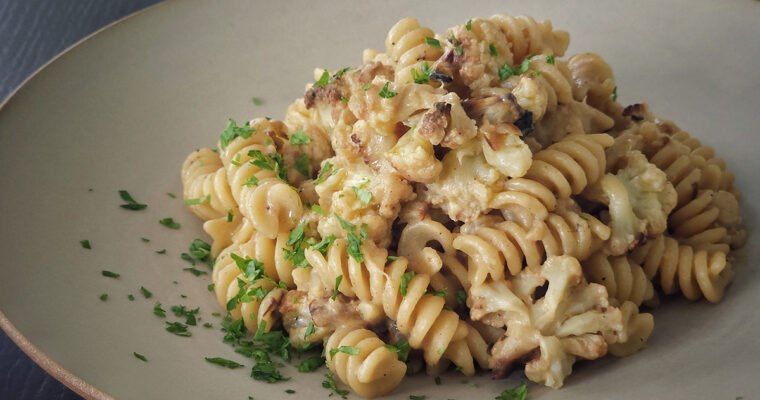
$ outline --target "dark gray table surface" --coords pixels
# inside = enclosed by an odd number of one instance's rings
[[[28,77],[49,60],[87,35],[112,22],[161,0],[0,0],[0,103]],[[0,329],[0,399],[39,400],[57,399],[64,400],[81,398],[43,370],[30,359]]]

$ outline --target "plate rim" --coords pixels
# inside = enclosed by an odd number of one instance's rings
[[[0,327],[7,335],[30,359],[47,373],[73,391],[84,398],[90,400],[115,400],[115,398],[92,385],[62,366],[30,341],[10,320],[0,308]],[[92,32],[66,48],[44,63],[18,85],[0,104],[0,113],[4,110],[8,104],[15,99],[22,90],[43,71],[74,49],[103,32],[127,20],[156,8],[171,3],[167,0],[160,1],[109,23]]]

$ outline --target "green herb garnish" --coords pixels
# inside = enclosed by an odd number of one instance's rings
[[[162,306],[160,302],[156,302],[154,305],[153,310],[154,315],[156,315],[160,317],[166,317],[165,310],[162,309]]]
[[[200,239],[194,239],[191,243],[189,250],[192,255],[199,260],[203,261],[207,261],[210,255],[211,245]]]
[[[612,100],[615,101],[616,101],[618,96],[617,93],[617,86],[615,86],[612,93]]]
[[[445,290],[438,290],[431,293],[431,294],[435,296],[442,297],[446,297],[447,293],[447,291]]]
[[[134,357],[135,357],[145,362],[147,362],[148,361],[146,357],[143,355],[136,352],[133,352]]]
[[[297,131],[291,135],[289,140],[291,145],[300,145],[309,144],[311,141],[308,135],[302,130]]]
[[[184,204],[188,206],[193,205],[197,205],[205,202],[210,204],[211,199],[210,195],[205,196],[207,197],[202,198],[184,199]]]
[[[307,155],[302,153],[298,157],[295,162],[294,165],[295,170],[297,171],[307,178],[311,177],[309,172],[310,160]]]
[[[128,203],[120,205],[120,207],[131,210],[141,210],[147,207],[147,205],[136,202],[129,193],[125,190],[119,190],[120,198]]]
[[[193,267],[186,268],[182,269],[191,273],[195,276],[197,277],[201,275],[203,275],[207,273],[206,271],[199,270],[193,266]]]
[[[120,276],[120,274],[105,270],[104,270],[100,273],[102,273],[102,276],[106,277],[115,278],[119,278]]]
[[[514,70],[508,64],[504,64],[499,70],[499,75],[501,79],[501,80],[505,80],[509,78],[511,76],[516,74]]]
[[[108,297],[108,294],[104,294],[106,293],[102,294],[99,297],[101,301],[106,301]]]
[[[84,239],[86,240],[80,240],[80,244],[83,248],[87,249],[91,249],[91,245],[89,241],[89,240]]]
[[[175,230],[180,228],[180,224],[174,221],[172,217],[168,217],[160,220],[159,221],[160,224],[165,226],[171,229],[175,229]]]
[[[416,70],[417,69],[412,69],[411,72],[414,83],[420,84],[424,84],[429,83],[429,79],[430,75],[433,72],[426,61],[421,64],[419,75]]]
[[[317,204],[315,204],[311,206],[311,210],[323,216],[327,216],[326,212]]]
[[[225,129],[222,133],[220,137],[220,145],[223,151],[226,148],[230,141],[238,137],[242,137],[244,139],[250,138],[251,135],[255,133],[256,129],[249,126],[249,122],[247,122],[242,126],[238,127],[236,122],[232,119],[228,119],[228,123]]]
[[[148,298],[152,297],[152,292],[151,292],[147,289],[145,287],[141,286],[140,289],[140,291],[144,297],[144,298],[148,299]]]
[[[158,254],[166,254],[167,250],[166,252],[166,249],[160,249],[162,250],[154,251]]]
[[[242,364],[240,364],[231,360],[219,357],[205,357],[205,360],[210,363],[222,366],[230,369],[234,369],[239,368],[245,366]]]
[[[330,76],[326,69],[324,70],[319,80],[316,81],[313,86],[320,87],[324,87],[331,82]]]
[[[360,351],[361,350],[357,347],[347,346],[339,346],[338,348],[334,348],[329,351],[330,356],[331,360],[338,352],[344,353],[350,355],[358,355]]]
[[[346,399],[350,391],[346,390],[338,389],[335,382],[333,373],[329,370],[325,375],[326,379],[322,383],[322,387],[329,390],[334,391],[330,395],[336,394],[342,398],[342,399]]]
[[[523,382],[515,388],[503,391],[500,395],[495,398],[497,400],[525,400],[527,397],[527,386],[525,382]]]
[[[193,335],[188,330],[188,326],[179,322],[171,322],[171,323],[167,321],[166,324],[167,324],[166,331],[174,334],[178,336],[189,337]]]
[[[461,290],[457,290],[456,295],[457,303],[460,305],[464,306],[466,305],[467,295],[466,291],[459,289]]]
[[[439,40],[436,39],[432,37],[426,37],[425,40],[426,42],[429,46],[441,49],[442,48],[440,43]]]
[[[362,203],[366,205],[368,205],[373,197],[372,192],[366,189],[360,188],[353,186],[352,188],[355,195],[358,200]]]
[[[308,372],[312,372],[318,369],[325,364],[325,359],[321,355],[317,355],[303,360],[298,366],[298,371],[304,373]]]
[[[472,20],[470,20],[472,19],[468,20],[465,26],[468,31],[471,31],[472,24]]]
[[[402,275],[400,285],[400,292],[402,296],[406,296],[407,295],[408,285],[411,280],[416,274],[414,271],[407,271]]]
[[[491,55],[494,56],[494,57],[498,55],[497,51],[493,43],[490,43],[489,46],[489,50]],[[501,75],[501,72],[500,73]]]
[[[341,282],[343,278],[343,275],[341,274],[336,278],[333,295],[331,298],[334,300],[336,299],[339,291],[339,287]]]
[[[322,167],[317,179],[314,183],[314,186],[321,184],[332,172],[333,165],[329,162],[326,162]]]
[[[554,55],[547,55],[546,58],[546,63],[554,65],[555,63],[555,59]]]
[[[396,96],[399,93],[389,90],[389,86],[390,82],[389,81],[385,83],[385,84],[381,90],[378,94],[381,98],[389,99]]]
[[[393,345],[385,344],[384,347],[393,352],[398,353],[398,359],[403,362],[406,362],[408,358],[408,354],[411,350],[409,343],[402,339],[398,341]]]

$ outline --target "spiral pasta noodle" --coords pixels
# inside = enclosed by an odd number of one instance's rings
[[[360,395],[369,398],[381,396],[393,390],[400,382],[404,376],[407,368],[405,363],[398,360],[397,354],[387,349],[384,342],[378,338],[374,332],[366,329],[358,329],[354,330],[344,328],[334,332],[327,341],[325,345],[325,354],[330,354],[332,350],[337,349],[342,346],[354,347],[359,349],[359,354],[351,355],[340,352],[327,356],[327,364],[332,371],[338,375],[340,379]]]
[[[563,56],[568,46],[569,40],[569,36],[567,32],[563,31],[554,30],[550,21],[537,22],[532,17],[526,16],[519,16],[515,17],[504,14],[497,14],[488,19],[498,26],[501,31],[505,34],[507,41],[510,45],[514,63],[518,64],[527,57],[532,54],[552,54],[559,57]]]
[[[652,300],[655,295],[653,286],[641,266],[635,263],[629,258],[625,256],[609,256],[601,252],[593,255],[582,264],[584,272],[590,282],[598,283],[606,287],[610,298],[616,300],[619,305],[629,300],[638,307],[647,300]]]
[[[506,183],[506,190],[496,195],[491,206],[501,209],[515,207],[521,208],[540,220],[546,219],[549,212],[556,208],[557,198],[568,198],[572,194],[578,194],[588,185],[597,181],[604,174],[606,161],[604,149],[612,144],[613,138],[605,134],[595,134],[591,135],[572,135],[535,154],[533,163],[524,177],[510,180]]]
[[[667,236],[661,236],[634,250],[631,254],[631,259],[642,266],[648,278],[652,279],[659,275],[658,282],[664,293],[671,294],[679,291],[689,300],[697,300],[703,297],[713,303],[718,302],[722,299],[726,286],[732,281],[734,274],[733,268],[726,258],[726,253],[719,251],[709,252],[703,249],[699,250],[687,245],[679,245],[675,239]]]
[[[258,161],[252,156],[258,154],[264,157],[276,153],[273,138],[284,134],[284,124],[278,122],[261,119],[251,123],[253,131],[248,138],[238,137],[229,142],[225,148],[221,150],[220,157],[227,171],[227,176],[233,196],[239,205],[241,214],[249,218],[257,230],[270,238],[275,238],[281,230],[290,229],[294,226],[293,221],[301,217],[302,209],[301,200],[295,190],[276,176],[276,164],[270,161],[271,169],[255,165],[250,161]]]
[[[189,206],[190,210],[200,218],[204,220],[209,220],[227,215],[228,211],[237,209],[237,205],[230,192],[230,188],[227,182],[226,172],[222,166],[221,160],[218,154],[210,149],[204,148],[191,153],[183,163],[182,170],[183,198],[187,200],[195,200],[201,202]]]

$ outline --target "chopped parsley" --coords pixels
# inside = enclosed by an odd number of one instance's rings
[[[324,70],[319,80],[316,81],[313,86],[320,87],[324,87],[328,84],[331,83],[330,74],[326,71],[328,70]]]
[[[171,198],[176,198],[176,195],[170,192],[165,193]]]
[[[239,368],[245,366],[242,364],[240,364],[234,361],[219,357],[205,357],[205,360],[210,363],[222,366],[230,369],[234,369]]]
[[[167,250],[166,252],[166,249],[160,249],[162,250],[154,251],[158,254],[166,254]]]
[[[586,217],[580,213],[576,213],[580,218],[586,221],[589,221],[589,218]]]
[[[292,394],[296,393],[296,391],[292,389],[287,389],[286,388],[285,393]]]
[[[135,299],[134,295],[130,294],[127,297],[129,301],[134,301]]]
[[[532,70],[534,71],[530,71],[531,75],[535,77],[540,76],[541,72],[536,70]]]
[[[343,353],[350,355],[358,355],[360,351],[361,350],[357,347],[347,346],[339,346],[338,348],[334,348],[329,351],[330,356],[331,360],[336,354],[340,352]]]
[[[128,203],[120,205],[120,207],[131,210],[141,210],[147,207],[147,205],[136,202],[129,193],[125,190],[119,190],[120,198]]]
[[[316,355],[303,360],[298,366],[298,371],[303,373],[315,371],[325,364],[325,358],[320,355]]]
[[[106,277],[115,278],[119,278],[120,276],[120,274],[105,270],[104,270],[101,272],[102,276]]]
[[[162,306],[160,302],[156,302],[154,305],[153,310],[154,315],[156,315],[163,318],[163,317],[167,317],[166,316],[165,310],[162,309]]]
[[[147,289],[145,287],[141,286],[140,289],[140,291],[144,297],[144,298],[148,299],[148,298],[152,297],[152,292],[151,292]]]
[[[188,310],[184,305],[176,305],[171,307],[172,311],[176,317],[185,317],[186,319],[185,324],[193,326],[197,325],[197,321],[195,316],[199,313],[200,309],[199,307],[192,309]]]
[[[106,301],[108,297],[108,294],[104,294],[106,293],[102,294],[99,297],[101,301]]]
[[[309,172],[310,160],[307,155],[303,153],[299,155],[294,164],[294,168],[300,173],[307,178],[311,177]]]
[[[260,98],[256,97],[252,97],[252,102],[253,104],[258,106],[262,104],[262,100]]]
[[[315,204],[311,206],[311,210],[323,216],[327,216],[326,212],[317,204]]]
[[[394,261],[398,259],[398,256],[391,256],[393,255],[389,256],[386,258],[390,261]]]
[[[276,176],[281,180],[288,183],[287,172],[287,166],[285,166],[283,157],[278,153],[264,154],[259,150],[250,150],[248,156],[252,158],[249,162],[261,169],[274,171]]]
[[[80,240],[80,244],[83,248],[87,249],[91,249],[91,245],[89,241],[89,240],[84,239],[86,240]]]
[[[194,239],[191,243],[189,250],[192,255],[199,260],[203,261],[207,261],[210,255],[211,248],[210,244],[206,243],[206,242],[200,239]]]
[[[426,396],[424,395],[410,395],[409,398],[411,400],[425,400],[426,398]]]
[[[352,68],[350,67],[346,67],[344,68],[339,70],[334,73],[336,74],[333,74],[333,77],[336,78],[341,76],[346,72]]]
[[[436,39],[432,37],[426,37],[425,40],[426,42],[429,46],[441,49],[442,48],[440,43],[439,40]]]
[[[445,290],[439,290],[432,292],[432,295],[440,297],[446,297],[447,293],[447,291]]]
[[[335,300],[337,297],[339,291],[339,287],[341,282],[343,278],[343,276],[341,273],[336,279],[333,293],[332,300]]]
[[[211,328],[212,326],[212,324],[208,322],[204,323],[203,326],[207,328]]]
[[[347,104],[349,101],[349,99],[342,95],[341,96],[341,101]]]
[[[348,390],[338,389],[335,382],[333,373],[329,370],[325,375],[326,379],[322,383],[322,387],[329,390],[334,391],[330,395],[336,394],[342,398],[342,399],[346,399],[349,392]]]
[[[367,240],[368,238],[368,226],[366,223],[362,223],[361,227],[360,228],[360,238],[363,240]]]
[[[370,88],[371,84],[371,81],[367,83],[361,87],[364,91],[366,91]]]
[[[504,64],[499,70],[499,75],[501,80],[505,80],[507,79],[511,76],[516,74],[515,72],[509,64]]]
[[[191,273],[195,276],[198,277],[198,276],[206,274],[208,272],[199,270],[193,266],[193,267],[184,268],[183,270]]]
[[[403,362],[406,362],[408,359],[408,355],[411,350],[409,343],[402,339],[397,341],[394,345],[386,344],[383,346],[387,349],[398,354],[398,359]]]
[[[215,283],[212,283],[208,285],[207,288],[209,292],[213,292],[215,287]]]
[[[166,331],[174,334],[178,336],[189,337],[193,335],[188,330],[188,326],[179,322],[171,322],[171,323],[167,321],[166,324],[167,324]]]
[[[407,271],[401,276],[400,287],[400,292],[402,296],[406,296],[407,295],[408,285],[411,280],[416,274],[414,271]]]
[[[443,355],[447,349],[442,347],[437,350],[437,354],[439,355]]]
[[[358,200],[362,203],[366,205],[368,205],[373,197],[372,192],[366,189],[353,186],[352,188],[355,195]]]
[[[334,213],[335,216],[338,220],[342,228],[347,231],[355,231],[357,226],[343,219],[336,213]]]
[[[203,198],[184,199],[184,204],[188,206],[193,205],[197,205],[203,203],[209,203],[210,205],[211,198],[210,194]]]
[[[314,183],[314,187],[315,186],[320,184],[332,174],[332,170],[333,166],[330,162],[326,162],[322,167],[317,179]]]
[[[490,43],[489,46],[489,50],[491,55],[494,56],[494,57],[498,55],[497,51],[493,43]],[[500,73],[501,75],[501,72]]]
[[[310,322],[304,335],[304,339],[305,341],[307,337],[315,332],[315,326],[313,322]]]
[[[515,71],[515,74],[519,75],[525,73],[529,70],[530,64],[530,59],[534,56],[532,55],[524,59],[519,66]]]
[[[229,209],[227,215],[227,222],[232,222],[234,217],[234,214],[232,209]]]
[[[174,221],[172,217],[168,217],[160,220],[159,221],[160,224],[165,226],[171,229],[175,229],[175,230],[180,228],[180,224]]]
[[[257,177],[255,175],[251,175],[242,185],[243,186],[257,186],[259,182]]]
[[[280,372],[276,368],[275,364],[271,360],[268,353],[262,350],[255,350],[251,352],[251,356],[256,362],[251,371],[251,377],[256,380],[272,383],[279,381],[289,380],[291,378],[282,376]]]
[[[364,257],[361,251],[361,247],[362,243],[361,239],[353,232],[347,232],[347,253],[356,261],[360,263],[364,263]]]
[[[434,380],[435,384],[437,385],[441,385],[441,381],[440,376],[436,376]]]
[[[190,254],[186,253],[182,253],[181,256],[182,259],[188,262],[194,266],[196,265],[196,261]]]
[[[308,135],[302,130],[297,131],[291,135],[289,140],[291,145],[298,145],[309,144],[311,141]]]
[[[456,295],[457,303],[462,306],[466,305],[467,295],[466,291],[459,289],[461,290],[457,290]]]
[[[430,74],[433,72],[426,61],[421,64],[420,73],[417,73],[416,69],[412,69],[411,72],[414,83],[420,84],[424,84],[429,83]]]
[[[135,357],[145,362],[147,362],[148,361],[146,357],[143,355],[136,352],[133,352],[134,357]]]
[[[615,86],[612,93],[612,100],[615,101],[616,101],[618,96],[617,93],[617,86]]]
[[[554,65],[555,63],[555,59],[554,55],[547,55],[546,58],[546,63]]]
[[[255,133],[256,129],[249,126],[250,122],[246,122],[243,126],[238,127],[236,122],[232,119],[228,119],[228,123],[225,129],[222,133],[220,137],[220,144],[223,151],[226,148],[230,141],[238,137],[246,139],[250,138],[251,135]]]
[[[523,382],[515,388],[503,391],[500,395],[495,398],[497,400],[525,400],[527,397],[527,386],[525,382]]]
[[[318,251],[324,256],[325,256],[328,250],[332,244],[336,239],[335,235],[329,235],[325,237],[318,243],[313,245],[311,248]]]
[[[472,20],[470,20],[472,19],[468,20],[465,26],[465,28],[469,31],[471,31],[472,25]]]
[[[389,86],[390,82],[389,81],[385,83],[385,84],[381,90],[378,94],[381,98],[389,99],[396,96],[399,93],[389,90]]]

